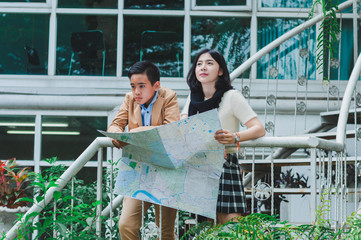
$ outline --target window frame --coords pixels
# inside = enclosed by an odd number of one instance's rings
[[[251,55],[255,54],[257,47],[257,20],[261,17],[308,18],[308,9],[291,8],[259,8],[261,2],[247,0],[247,6],[241,6],[239,11],[233,6],[226,6],[225,10],[222,6],[210,6],[203,9],[203,6],[192,7],[196,0],[184,0],[184,10],[166,10],[154,9],[150,10],[144,9],[123,9],[124,5],[121,0],[117,9],[74,8],[57,8],[56,1],[49,0],[44,3],[18,3],[0,2],[0,13],[50,13],[49,34],[48,65],[48,74],[44,76],[36,75],[33,76],[25,75],[26,77],[19,75],[0,75],[6,82],[10,82],[15,86],[29,78],[34,79],[38,78],[42,81],[37,80],[34,87],[41,86],[39,87],[49,86],[46,82],[75,81],[80,81],[76,84],[82,84],[84,77],[91,78],[96,77],[99,82],[98,87],[105,87],[103,83],[108,82],[112,85],[119,85],[119,79],[123,83],[127,84],[128,78],[122,75],[123,62],[123,33],[124,25],[123,17],[129,15],[136,15],[149,16],[153,15],[162,16],[184,16],[183,51],[183,76],[186,76],[191,64],[190,56],[191,52],[191,18],[194,16],[216,16],[220,17],[225,16],[238,16],[251,17]],[[113,15],[118,16],[117,27],[117,43],[116,72],[115,76],[78,76],[56,75],[56,60],[57,14],[90,14]],[[175,77],[169,78],[163,78],[169,84],[178,89],[185,89],[187,86],[183,84],[184,77],[180,78]],[[354,13],[342,13],[342,18],[353,18]],[[255,70],[251,70],[250,79],[257,79]],[[256,63],[251,68],[256,68]],[[338,12],[337,17],[341,17]]]
[[[11,8],[24,9],[24,10],[28,8],[47,8],[51,7],[52,3],[53,0],[47,0],[44,2],[7,2],[0,2],[0,8]]]
[[[246,5],[234,5],[210,6],[198,6],[196,2],[198,1],[196,0],[191,0],[191,10],[210,11],[215,11],[213,10],[222,11],[252,11],[251,0],[246,0]]]

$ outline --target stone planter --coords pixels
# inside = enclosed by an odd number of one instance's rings
[[[5,231],[5,233],[9,231],[13,225],[15,220],[19,217],[15,214],[18,213],[23,213],[27,211],[28,211],[29,208],[27,207],[19,207],[15,209],[13,209],[5,207],[0,207],[0,237]]]

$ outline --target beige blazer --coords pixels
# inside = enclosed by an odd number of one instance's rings
[[[180,115],[176,92],[170,89],[164,87],[160,87],[158,93],[157,98],[153,105],[151,117],[151,126],[157,126],[164,125],[168,123],[176,121],[180,119]],[[142,122],[141,109],[140,105],[137,103],[133,97],[133,95],[131,92],[126,94],[125,99],[122,104],[116,116],[106,131],[111,132],[124,132],[125,127],[128,125],[129,131],[143,126]],[[138,130],[144,130],[151,127],[143,127]]]

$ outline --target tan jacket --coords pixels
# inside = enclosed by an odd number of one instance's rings
[[[179,108],[177,99],[176,92],[170,89],[164,87],[160,87],[158,93],[157,98],[153,105],[151,117],[151,126],[158,126],[162,125],[179,120],[180,118]],[[126,94],[125,99],[118,112],[116,116],[106,131],[111,132],[124,132],[125,127],[128,125],[129,131],[137,128],[143,126],[142,122],[141,109],[140,105],[137,103],[133,97],[133,95],[131,92]],[[143,127],[138,130],[145,130],[151,127]]]

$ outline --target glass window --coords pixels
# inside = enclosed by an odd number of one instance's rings
[[[250,57],[250,19],[240,18],[224,18],[194,17],[192,20],[192,60],[201,49],[206,48],[215,49],[224,55],[226,61],[230,72],[239,66]],[[243,76],[248,78],[249,74],[248,72]]]
[[[310,8],[312,5],[312,0],[290,0],[286,1],[282,0],[261,0],[261,6],[264,7],[268,7],[287,8]]]
[[[101,0],[58,0],[58,7],[61,8],[118,8],[118,0],[105,0],[107,1]]]
[[[183,18],[177,17],[146,17],[124,16],[124,32],[128,34],[124,34],[123,75],[127,75],[129,68],[136,62],[142,60],[149,60],[156,64],[159,68],[162,77],[183,77]]]
[[[1,47],[0,64],[0,74],[47,74],[48,56],[48,46],[49,24],[49,15],[41,14],[16,14],[2,13],[0,16],[0,43]]]
[[[176,10],[180,10],[184,9],[184,0],[171,0],[163,1],[155,0],[157,1],[151,0],[125,0],[124,3],[124,8],[127,9],[161,9]]]
[[[347,1],[348,0],[332,0],[333,3],[337,5],[339,5]],[[341,12],[346,13],[351,13],[353,12],[352,8],[354,7],[352,5]],[[358,7],[360,7],[360,4],[357,4]]]
[[[34,138],[35,120],[35,116],[10,116],[2,115],[0,118],[0,144],[1,148],[0,155],[0,159],[4,160],[15,157],[18,160],[32,160],[34,156]]]
[[[97,179],[97,168],[95,167],[83,167],[83,168],[79,170],[79,171],[75,176],[76,179],[85,181],[84,182],[84,184],[90,184],[96,181]],[[62,173],[68,169],[68,166],[62,165],[64,167],[58,166],[57,167],[58,171],[56,171],[56,174],[59,174],[60,177]],[[50,169],[50,167],[40,167],[41,173]],[[48,177],[53,177],[54,175],[54,173],[50,176]],[[58,159],[58,161],[61,161],[61,159]],[[97,193],[92,192],[95,194]]]
[[[336,43],[335,50],[337,50],[333,53],[333,57],[330,60],[330,80],[338,80],[338,73],[340,70],[340,80],[348,80],[354,67],[354,53],[353,48],[354,50],[353,31],[353,21],[350,19],[342,19],[342,26],[341,37],[340,42]],[[328,69],[328,58],[325,62],[325,69]],[[361,34],[358,30],[358,39],[361,39]],[[358,48],[360,50],[361,44],[360,40]],[[339,54],[339,48],[341,48],[341,52]],[[329,74],[325,71],[325,75]],[[341,42],[341,46],[339,45]],[[328,53],[327,56],[328,57]]]
[[[245,5],[247,4],[247,0],[212,0],[196,0],[196,5],[199,6],[223,6],[240,5]]]
[[[58,18],[57,62],[56,63],[58,75],[98,75],[115,76],[116,69],[117,31],[117,16],[93,15],[59,15]]]
[[[75,159],[94,141],[96,137],[103,136],[96,130],[106,130],[107,126],[107,117],[82,117],[48,116],[42,116],[42,123],[43,127],[42,132],[42,150],[41,159],[53,157],[57,157],[61,160],[71,160]],[[97,156],[93,157],[96,159]]]
[[[306,68],[308,71],[308,79],[315,79],[316,75],[316,69],[315,62],[316,64],[315,45],[315,27],[311,27],[311,31],[306,31],[302,32],[300,42],[300,34],[294,37],[281,44],[279,48],[279,58],[278,73],[277,75],[279,79],[297,79],[298,60],[300,60],[300,74],[305,75]],[[258,51],[285,33],[306,21],[301,19],[259,19],[258,24]],[[278,50],[276,49],[269,54],[260,59],[257,66],[257,78],[267,79],[269,70],[273,67],[277,67],[278,55]],[[270,75],[269,78],[277,78]],[[310,59],[307,61],[308,54]],[[301,54],[299,50],[303,50]],[[300,54],[305,57],[300,57]]]
[[[0,2],[46,2],[46,0],[0,0]]]

